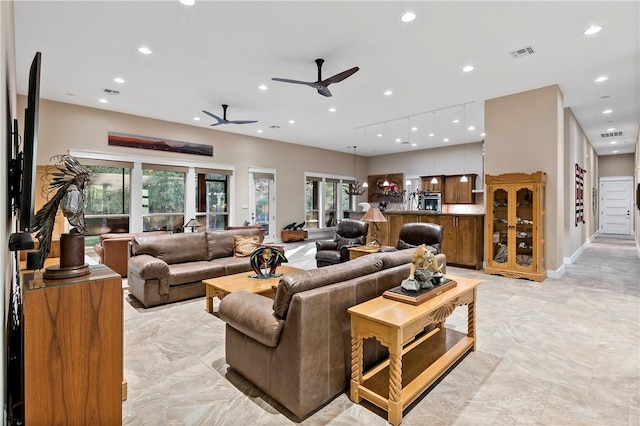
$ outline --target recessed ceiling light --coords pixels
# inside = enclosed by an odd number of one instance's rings
[[[114,77],[114,82],[121,84],[125,83],[125,80],[124,79],[120,77],[116,77],[115,79]]]
[[[139,48],[138,47],[138,51],[143,54],[148,55],[152,53],[152,51],[147,47],[143,46]]]
[[[415,127],[415,126],[410,129],[415,132],[416,131],[418,130],[418,127]]]
[[[385,90],[383,94],[386,96],[390,96],[394,93],[390,90]]]
[[[475,127],[474,126],[470,126],[469,125],[468,130],[471,131],[475,130]]]
[[[614,150],[613,153],[616,154],[619,152],[618,150]]]
[[[412,147],[416,147],[418,145],[416,143],[412,143],[411,145]]]
[[[108,100],[103,98],[100,98],[99,101],[100,103],[104,103],[104,104],[108,103]]]
[[[429,133],[428,137],[429,136],[430,137],[434,137],[434,133]]]
[[[444,137],[443,142],[449,142],[449,138],[445,138]]]
[[[611,141],[610,144],[613,145],[617,144],[617,141],[613,140],[615,141]]]
[[[289,124],[295,124],[295,121],[291,119],[291,120],[288,121]]]
[[[330,109],[329,107],[329,112],[336,112],[336,108],[335,107],[331,107]]]
[[[473,70],[474,68],[474,66],[470,65],[466,65],[466,66],[462,68],[463,72],[469,72]]]
[[[180,3],[187,6],[191,6],[195,4],[195,0],[179,0]]]
[[[200,117],[194,117],[193,120],[196,121],[200,121],[201,120]]]
[[[460,122],[460,120],[459,119],[455,119],[451,122],[455,124]]]
[[[263,133],[263,130],[262,129],[258,129],[257,132],[258,133]]]
[[[612,128],[608,128],[607,131],[607,132],[611,132],[615,130],[615,128],[611,127]]]
[[[609,114],[612,113],[612,110],[610,109],[606,109],[608,110],[605,110],[601,113],[605,114]]]
[[[480,134],[481,137],[483,137],[487,134],[483,132],[483,133]]]
[[[383,136],[380,132],[378,135],[377,133],[377,137],[382,137]]]
[[[586,35],[592,35],[597,33],[601,31],[602,29],[602,27],[594,25],[585,30],[584,33]]]
[[[402,22],[403,22],[407,23],[412,21],[415,20],[416,16],[416,14],[412,12],[405,12],[407,13],[403,14],[401,18]]]
[[[595,79],[595,82],[603,82],[609,79],[608,78],[607,76],[600,76]]]
[[[261,90],[268,90],[268,87],[264,84],[260,84],[258,88]]]
[[[401,138],[396,138],[395,141],[397,143],[401,142],[402,141]]]

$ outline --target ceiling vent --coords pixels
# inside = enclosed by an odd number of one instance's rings
[[[108,94],[113,95],[119,95],[120,93],[119,91],[111,89],[105,88],[103,91]]]
[[[535,52],[532,46],[528,46],[509,53],[514,58],[519,58],[524,56],[528,56],[534,54]]]
[[[618,137],[622,136],[623,132],[621,131],[616,131],[618,132],[602,133],[601,132],[601,137],[603,138]]]

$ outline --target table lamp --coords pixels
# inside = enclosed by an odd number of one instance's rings
[[[367,210],[365,214],[362,218],[362,221],[368,222],[374,224],[374,231],[372,235],[373,240],[368,244],[376,246],[381,246],[377,238],[378,231],[377,222],[387,222],[387,219],[385,217],[377,207],[372,207]]]
[[[196,232],[195,229],[201,226],[193,217],[192,219],[187,222],[183,227],[184,228],[191,228],[191,233]]]

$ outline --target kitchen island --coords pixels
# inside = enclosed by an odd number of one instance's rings
[[[484,214],[444,213],[437,214],[426,210],[388,210],[383,213],[387,219],[387,222],[377,223],[378,231],[378,240],[381,245],[396,246],[398,238],[400,227],[406,223],[423,222],[435,223],[443,226],[443,240],[441,246],[441,252],[447,256],[447,265],[478,269],[483,269],[484,225]],[[361,218],[353,214],[355,219]],[[368,231],[372,233],[372,226]]]

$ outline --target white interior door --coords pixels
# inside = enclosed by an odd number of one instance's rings
[[[261,225],[265,230],[265,242],[271,242],[275,235],[276,226],[275,181],[275,171],[264,169],[250,168],[250,211],[252,223]]]
[[[631,214],[632,208],[632,177],[621,177],[619,178],[600,178],[600,233],[628,235],[632,235],[632,218]]]

